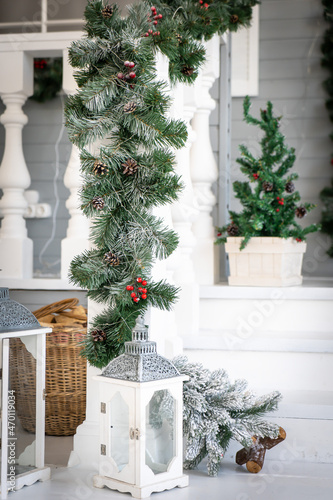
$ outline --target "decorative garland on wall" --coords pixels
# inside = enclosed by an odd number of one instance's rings
[[[234,31],[250,23],[253,5],[259,4],[258,0],[198,0],[168,0],[152,5],[144,0],[129,7],[128,18],[121,18],[117,5],[106,5],[100,0],[88,2],[85,12],[85,38],[73,43],[69,52],[70,63],[77,70],[75,76],[80,91],[68,98],[65,112],[67,129],[71,141],[80,148],[83,185],[81,192],[81,209],[92,222],[91,236],[92,248],[73,259],[70,272],[72,282],[88,290],[88,296],[106,307],[104,311],[93,319],[84,345],[83,354],[93,366],[103,367],[123,350],[124,341],[130,340],[137,316],[144,314],[149,305],[167,310],[171,308],[177,296],[177,289],[164,281],[154,282],[150,275],[155,260],[167,258],[177,248],[178,238],[175,232],[165,227],[163,221],[152,215],[152,208],[175,201],[182,187],[181,180],[174,172],[175,158],[172,150],[183,147],[187,137],[186,124],[180,120],[171,120],[167,115],[170,104],[165,83],[159,80],[154,56],[159,51],[169,58],[169,75],[171,83],[193,83],[205,58],[205,50],[201,42],[229,30]]]
[[[322,66],[328,70],[329,76],[324,82],[324,87],[328,95],[328,98],[326,102],[326,107],[328,111],[330,119],[333,123],[333,0],[321,0],[324,7],[324,18],[329,24],[329,28],[325,31],[322,44],[321,49],[323,55],[322,60]],[[320,196],[324,206],[323,207],[322,217],[321,221],[322,231],[330,236],[331,240],[331,246],[328,250],[328,254],[333,258],[333,177],[330,184],[332,185],[326,187],[321,191]],[[331,163],[333,166],[333,153],[331,156]],[[330,136],[333,141],[333,132]]]
[[[58,93],[62,88],[63,71],[62,70],[63,63],[61,56],[56,58],[40,58],[34,59],[34,92],[30,99],[43,103],[56,97]]]

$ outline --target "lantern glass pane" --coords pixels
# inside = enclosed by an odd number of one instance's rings
[[[146,439],[145,462],[148,467],[156,474],[166,472],[175,454],[176,447],[176,439],[175,435],[176,427],[176,401],[169,391],[168,389],[155,391],[151,399],[146,407]]]
[[[117,465],[119,473],[129,462],[129,407],[119,392],[117,392],[110,401],[110,409],[109,413],[110,419],[109,423],[110,427],[110,446],[111,456]]]
[[[9,491],[13,483],[13,478],[34,470],[36,467],[36,433],[39,431],[36,428],[36,418],[37,412],[42,411],[41,406],[41,397],[36,398],[37,374],[38,365],[37,348],[37,339],[36,334],[9,339],[9,366],[8,383],[7,406],[7,422],[2,424],[7,426],[7,435],[8,443],[7,468],[8,472],[7,479]]]

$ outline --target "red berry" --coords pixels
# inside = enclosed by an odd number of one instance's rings
[[[161,15],[160,13],[158,16],[159,19],[162,19],[163,17],[162,13]]]
[[[141,277],[138,277],[137,280],[138,283],[141,283],[143,281]]]
[[[143,280],[142,283],[143,286],[146,286],[147,285],[147,281]]]
[[[147,289],[145,288],[143,288],[142,291],[142,293],[146,294],[147,293]]]
[[[256,181],[257,180],[259,176],[256,172],[255,174],[254,172],[253,177]]]
[[[217,237],[219,237],[223,235],[221,234],[223,233],[219,232],[217,233]]]
[[[133,79],[136,77],[136,73],[132,71],[132,72],[129,73],[129,77]]]
[[[123,79],[124,78],[124,74],[120,72],[117,74],[117,78],[119,79]]]
[[[150,36],[149,35],[148,31],[147,34],[146,32],[144,36],[146,37]]]
[[[150,29],[148,31],[149,34],[152,34],[153,31]]]
[[[136,297],[132,299],[134,300],[133,301],[137,303],[139,302],[140,298]]]
[[[152,11],[155,11],[156,9],[155,5],[154,7],[153,5],[151,8]]]
[[[203,0],[199,0],[199,3],[202,4],[203,4]]]
[[[134,62],[130,62],[128,66],[129,68],[133,68],[135,65],[135,63]]]
[[[158,32],[156,32],[157,35],[161,35],[160,34],[159,30]]]
[[[205,3],[204,6],[207,10],[209,6],[209,4],[207,3]]]
[[[142,299],[146,299],[147,297],[147,295],[146,294],[142,294],[141,297]]]
[[[301,242],[303,240],[300,238],[296,238],[297,243],[298,242]]]
[[[132,298],[136,297],[136,293],[134,292],[132,292],[131,295]]]
[[[278,208],[277,207],[276,212],[279,212],[281,210]]]
[[[129,67],[130,63],[131,62],[126,60],[124,63],[125,66],[128,67]]]
[[[138,290],[140,293],[143,292],[143,288],[141,287],[139,287]]]
[[[278,196],[275,198],[278,200],[280,200],[280,197]]]
[[[154,20],[156,21],[153,21],[153,24],[156,25],[158,24],[158,21]]]
[[[127,285],[126,287],[126,291],[127,290],[129,291],[133,289],[131,285]]]

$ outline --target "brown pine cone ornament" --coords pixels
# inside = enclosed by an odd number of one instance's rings
[[[262,186],[264,191],[267,192],[271,192],[273,189],[273,183],[266,181],[264,182],[263,182]]]
[[[191,76],[193,74],[194,70],[194,68],[187,65],[184,65],[181,70],[181,74],[182,73],[187,76]]]
[[[114,10],[112,6],[110,5],[106,5],[101,11],[104,18],[111,18],[113,14]]]
[[[123,108],[124,113],[131,113],[135,111],[137,107],[137,105],[136,103],[131,101],[131,102],[126,103]]]
[[[297,207],[295,211],[295,213],[298,218],[303,218],[307,213],[307,209],[306,211],[305,207],[300,206],[302,207]]]
[[[95,196],[92,201],[92,205],[93,205],[95,209],[100,210],[102,210],[104,207],[105,203],[103,198],[98,196]]]
[[[101,342],[105,341],[106,337],[106,333],[102,330],[98,329],[96,329],[91,332],[92,339],[93,337],[94,342]]]
[[[295,184],[294,186],[293,182],[289,181],[290,182],[287,182],[285,186],[285,190],[286,192],[291,194],[292,193],[295,191]]]
[[[133,159],[129,159],[124,163],[121,165],[124,167],[123,172],[123,174],[127,175],[131,175],[135,174],[138,168],[138,166],[137,162]]]
[[[237,225],[233,223],[231,223],[227,228],[227,234],[230,236],[238,236],[239,232],[239,229]]]
[[[93,171],[95,175],[101,176],[106,174],[108,170],[108,169],[107,165],[97,159],[96,159],[94,163]]]
[[[110,251],[104,254],[104,259],[107,263],[108,264],[112,266],[117,266],[120,264],[120,260],[117,255]]]
[[[239,16],[235,14],[230,17],[230,21],[232,24],[236,24],[239,20]]]

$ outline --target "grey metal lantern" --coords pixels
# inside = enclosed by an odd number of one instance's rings
[[[94,477],[94,486],[101,488],[105,486],[123,492],[130,492],[134,498],[147,498],[152,492],[161,491],[175,487],[184,487],[188,485],[188,476],[183,474],[182,413],[183,381],[189,378],[181,375],[170,361],[157,354],[155,342],[149,340],[147,327],[140,316],[132,333],[132,341],[125,343],[125,353],[110,362],[101,375],[94,378],[99,381],[100,393],[100,453],[99,474]]]
[[[0,288],[0,340],[2,376],[1,381],[1,409],[2,413],[1,426],[1,499],[7,498],[8,491],[16,490],[40,480],[44,480],[50,478],[50,468],[44,466],[45,392],[45,334],[53,330],[49,328],[43,328],[32,313],[22,305],[10,299],[8,288]]]

